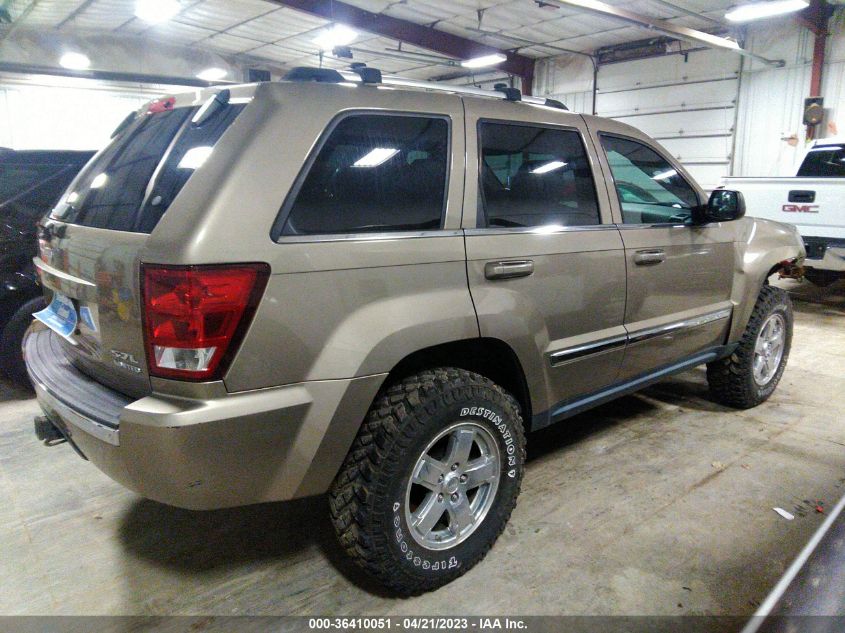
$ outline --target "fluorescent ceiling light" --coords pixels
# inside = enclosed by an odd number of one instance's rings
[[[400,150],[393,148],[382,148],[376,147],[358,160],[353,165],[353,167],[374,167],[380,165],[388,160],[398,153]]]
[[[358,32],[342,24],[336,24],[320,33],[313,41],[322,50],[331,50],[336,47],[349,45],[358,37]]]
[[[652,176],[652,179],[659,181],[666,180],[673,177],[677,175],[677,171],[673,169],[657,173]]]
[[[808,7],[808,2],[805,0],[762,0],[762,1],[741,5],[729,10],[725,15],[726,19],[735,22],[743,22],[771,17],[801,10]]]
[[[473,58],[461,61],[461,66],[469,68],[476,68],[494,65],[506,61],[507,57],[503,54],[499,53],[494,53]]]
[[[204,70],[197,74],[197,77],[203,80],[211,82],[216,81],[222,80],[228,74],[226,70],[221,68],[213,67]]]
[[[530,171],[530,173],[535,174],[542,174],[550,172],[561,168],[567,165],[568,163],[556,160],[544,164]]]
[[[76,52],[67,52],[60,58],[59,62],[62,67],[74,70],[84,70],[89,68],[91,64],[90,59],[84,54]]]
[[[213,150],[213,146],[198,146],[192,148],[185,153],[176,168],[196,170],[203,165],[211,154]]]
[[[181,6],[177,0],[137,0],[134,13],[136,17],[146,22],[154,24],[164,22],[172,18],[179,13]]]

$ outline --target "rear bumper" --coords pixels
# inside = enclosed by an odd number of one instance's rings
[[[840,272],[845,272],[845,240],[832,238],[810,237],[805,237],[804,239],[807,255],[804,265],[810,268]]]
[[[297,498],[327,491],[385,375],[379,375],[347,380],[316,381],[198,400],[153,394],[135,401],[89,379],[68,362],[53,332],[34,325],[23,342],[27,366],[43,411],[87,459],[113,479],[146,497],[175,506],[193,509],[210,509]]]

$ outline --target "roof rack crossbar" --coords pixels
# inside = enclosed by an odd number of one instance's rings
[[[507,100],[509,95],[504,92],[487,90],[470,86],[465,86],[436,82],[409,79],[393,75],[382,75],[382,84],[389,86],[418,88],[427,90],[447,92]],[[545,106],[557,109],[568,110],[565,105],[556,100],[539,97],[521,95],[521,101],[529,104]],[[354,82],[360,82],[360,78],[356,73],[345,71],[338,71],[348,80]]]

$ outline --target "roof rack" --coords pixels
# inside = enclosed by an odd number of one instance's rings
[[[293,68],[283,79],[289,81],[314,81],[328,83],[336,83],[347,82],[372,84],[379,83],[383,85],[414,88],[436,91],[448,92],[468,95],[517,101],[569,111],[567,107],[561,102],[557,100],[523,95],[518,89],[497,84],[496,89],[492,91],[470,86],[463,86],[443,83],[409,79],[393,75],[383,75],[378,69],[358,66],[351,71],[302,67]]]
[[[564,104],[556,100],[538,97],[522,95],[518,89],[509,89],[505,91],[495,90],[487,90],[470,86],[463,86],[444,83],[409,79],[393,75],[382,75],[382,84],[400,87],[408,87],[485,97],[517,101],[559,109],[569,110]],[[356,81],[355,76],[344,71],[339,72],[351,81]],[[520,98],[514,98],[518,92]]]

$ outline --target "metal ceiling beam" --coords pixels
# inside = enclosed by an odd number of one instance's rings
[[[726,50],[760,61],[768,65],[780,67],[785,65],[784,60],[772,60],[750,52],[744,49],[735,41],[686,27],[678,26],[657,18],[636,13],[596,0],[543,0],[543,3],[561,7],[575,7],[586,11],[622,21],[654,32],[658,32],[674,38],[698,44],[703,44],[711,48]]]
[[[511,51],[501,50],[478,42],[429,27],[382,14],[371,12],[337,0],[269,0],[274,3],[368,32],[417,46],[444,55],[462,60],[494,53],[501,53],[507,56],[506,61],[490,68],[521,76],[524,94],[530,94],[534,71],[534,59]]]

